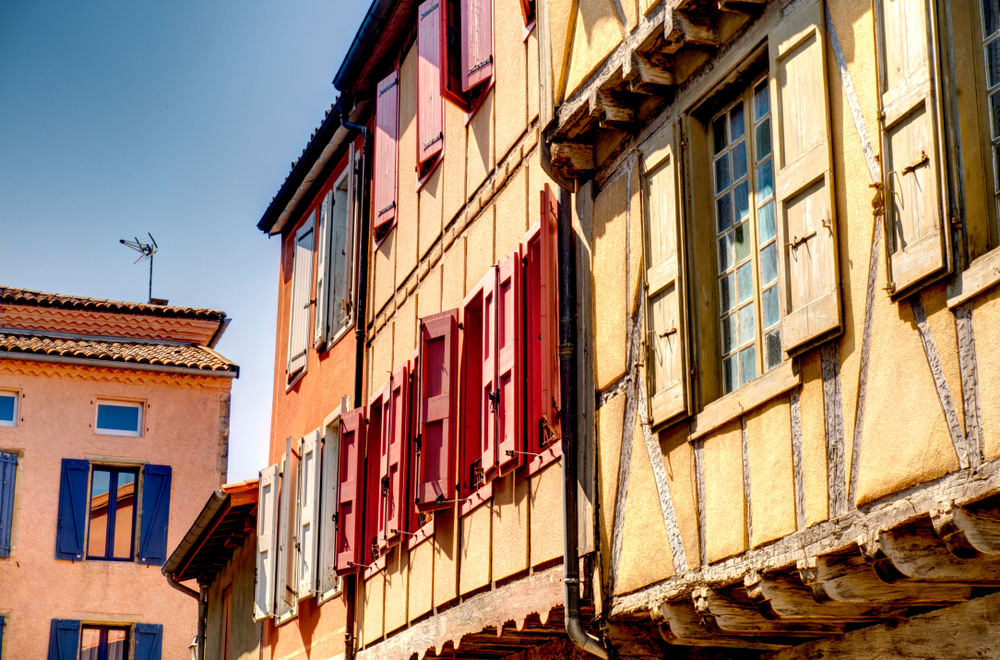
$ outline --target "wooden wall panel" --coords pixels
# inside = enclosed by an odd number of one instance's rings
[[[706,533],[707,561],[711,563],[744,551],[747,547],[742,461],[742,424],[738,418],[704,440]]]
[[[626,230],[627,176],[621,176],[601,190],[594,201],[593,216],[594,257],[592,267],[595,284],[594,289],[595,385],[600,391],[625,374],[626,322],[626,254],[622,248],[626,243]]]
[[[682,424],[673,426],[660,434],[659,443],[662,450],[667,479],[687,562],[687,568],[692,569],[699,566],[698,507],[696,489],[695,463],[693,445],[687,441],[687,425]]]
[[[752,546],[758,546],[795,531],[795,502],[792,472],[792,446],[790,412],[788,395],[783,395],[746,415],[753,536],[750,540]]]
[[[597,467],[600,509],[598,513],[599,519],[600,552],[604,581],[608,579],[616,495],[617,487],[625,405],[625,396],[621,394],[612,398],[596,411]]]
[[[995,288],[975,302],[972,314],[978,361],[978,383],[985,449],[985,459],[989,461],[1000,457],[1000,359],[989,359],[990,351],[987,347],[1000,346],[1000,289]]]
[[[529,481],[521,473],[510,473],[493,481],[492,524],[492,548],[491,552],[492,570],[492,581],[499,581],[528,568]]]
[[[827,519],[829,515],[827,448],[826,447],[820,350],[815,350],[803,355],[800,359],[800,367],[802,378],[800,401],[800,414],[802,426],[802,443],[805,509],[805,523],[807,527]]]

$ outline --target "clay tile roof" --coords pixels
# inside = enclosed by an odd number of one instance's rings
[[[221,321],[226,318],[225,312],[216,310],[120,301],[35,291],[4,286],[0,286],[0,303],[70,309],[154,316],[199,319]]]
[[[157,365],[205,370],[209,371],[238,373],[238,367],[211,349],[200,346],[167,342],[104,339],[97,337],[66,337],[55,334],[1,330],[0,335],[0,350],[12,354],[40,355],[101,360],[138,365]]]

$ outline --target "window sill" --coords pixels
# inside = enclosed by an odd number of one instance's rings
[[[304,367],[297,371],[288,382],[285,389],[286,393],[293,389],[304,376],[308,368]]]
[[[954,281],[947,286],[947,306],[951,310],[1000,283],[1000,248],[996,248],[975,260],[965,271],[958,273]]]
[[[800,384],[801,376],[798,370],[794,368],[792,359],[787,359],[778,366],[734,391],[709,404],[693,419],[690,439],[695,440],[784,393]]]
[[[282,626],[298,616],[298,602],[296,602],[289,611],[283,614],[274,616],[275,627]]]
[[[319,606],[339,596],[343,593],[342,584],[342,580],[338,579],[337,586],[330,590],[329,591],[316,594],[316,605]]]

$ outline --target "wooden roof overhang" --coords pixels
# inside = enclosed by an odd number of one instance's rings
[[[202,586],[210,585],[232,558],[233,551],[242,545],[248,537],[256,531],[257,489],[257,479],[232,486],[225,486],[222,490],[212,494],[195,523],[163,567],[163,573],[172,575],[177,582],[196,580]]]
[[[595,147],[602,134],[619,133],[619,137],[635,136],[673,100],[676,91],[722,48],[765,10],[768,0],[662,0],[651,12],[639,18],[638,24],[596,70],[556,108],[554,121],[545,133],[553,166],[564,178],[586,180],[601,165],[596,162]]]
[[[455,604],[367,646],[356,654],[357,660],[410,660],[414,656],[421,660],[428,658],[447,658],[451,660],[490,660],[509,657],[544,649],[544,657],[577,657],[574,645],[568,641],[564,625],[563,566],[559,564],[465,598]],[[581,602],[581,620],[586,623],[594,619],[593,601],[584,598]],[[593,657],[580,651],[579,657]]]
[[[715,647],[767,652],[808,643],[826,644],[856,630],[876,626],[889,630],[937,613],[1000,590],[1000,459],[919,485],[720,562],[681,574],[631,594],[612,599],[608,630],[612,644],[645,642],[651,653],[683,653],[679,647]]]

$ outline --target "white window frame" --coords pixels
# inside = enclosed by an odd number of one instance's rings
[[[354,263],[354,255],[357,205],[355,201],[355,181],[354,172],[359,162],[361,152],[356,152],[352,144],[350,148],[347,164],[323,198],[329,197],[330,216],[324,230],[324,235],[317,238],[330,248],[326,252],[324,277],[327,300],[324,306],[325,324],[323,343],[325,346],[320,350],[328,350],[346,336],[354,325],[355,317],[353,305],[356,283]],[[334,192],[341,187],[345,188],[347,204],[344,244],[344,272],[339,276],[343,281],[344,299],[351,301],[352,305],[343,326],[339,328],[337,321],[341,301],[334,299],[336,273],[334,271],[335,258],[334,253],[337,248],[333,243],[336,207]]]
[[[142,437],[145,403],[140,401],[129,401],[110,399],[95,399],[94,434],[131,437]],[[135,408],[139,411],[137,423],[138,427],[136,431],[129,431],[114,429],[109,429],[101,428],[98,422],[100,409],[102,405],[107,406],[113,406],[129,408]]]
[[[10,396],[14,401],[13,417],[12,420],[4,420],[0,419],[0,426],[11,427],[15,427],[18,425],[20,405],[18,404],[21,397],[20,392],[16,390],[0,390],[0,397],[5,397]]]
[[[321,479],[319,544],[317,564],[321,571],[327,570],[326,561],[336,561],[336,522],[332,515],[336,510],[339,493],[339,457],[340,451],[339,430],[342,413],[350,409],[350,397],[343,397],[341,405],[325,417],[322,429],[323,435],[323,460],[320,467]],[[335,577],[332,588],[317,593],[317,604],[321,604],[342,594],[343,580],[339,577]],[[333,556],[329,557],[324,554],[324,540],[328,532],[333,536]],[[328,449],[332,449],[333,463],[329,465],[326,461]],[[330,475],[336,475],[333,484],[329,480]],[[320,576],[319,585],[322,590],[323,580]],[[331,505],[335,511],[330,511]]]

